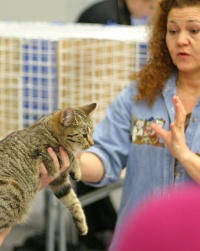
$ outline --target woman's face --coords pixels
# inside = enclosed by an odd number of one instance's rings
[[[174,64],[176,65],[179,71],[187,72],[191,72],[200,71],[200,5],[198,6],[190,6],[182,8],[175,8],[171,9],[168,15],[167,24],[167,28],[166,41],[168,49]]]
[[[154,2],[154,0],[125,0],[127,6],[131,15],[136,17],[139,18],[145,17],[150,15],[152,11]]]

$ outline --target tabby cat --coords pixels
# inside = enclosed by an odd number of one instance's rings
[[[30,126],[22,130],[13,132],[0,141],[0,231],[16,224],[20,224],[25,222],[31,209],[31,205],[37,192],[40,181],[40,174],[39,167],[41,162],[43,161],[47,169],[49,175],[54,177],[58,175],[58,170],[54,165],[52,158],[47,154],[47,148],[50,146],[54,149],[60,161],[59,146],[62,145],[67,150],[70,160],[70,167],[52,182],[49,185],[56,197],[68,208],[71,213],[76,226],[81,235],[87,234],[88,229],[84,213],[80,203],[70,183],[70,176],[75,180],[79,180],[81,176],[81,171],[75,159],[74,154],[80,150],[86,149],[92,145],[93,141],[91,137],[93,129],[89,115],[95,108],[97,104],[93,103],[88,105],[76,108],[69,108],[58,110],[51,114],[45,116]]]

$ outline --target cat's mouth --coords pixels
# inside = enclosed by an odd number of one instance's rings
[[[88,149],[91,145],[87,144],[89,145],[84,147],[81,149],[84,150]]]
[[[84,150],[86,150],[90,147],[89,143],[87,146],[84,146],[80,148],[80,146],[77,150],[77,148],[72,149],[72,151],[70,151],[74,154],[72,155],[75,155]]]

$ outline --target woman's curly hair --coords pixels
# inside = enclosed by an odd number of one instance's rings
[[[200,0],[162,0],[158,1],[157,5],[148,25],[150,35],[148,45],[148,60],[145,66],[137,73],[133,74],[133,79],[138,80],[138,94],[136,97],[136,101],[145,100],[151,106],[154,102],[161,91],[167,80],[170,76],[177,68],[173,63],[168,50],[166,42],[167,24],[167,20],[169,12],[172,8],[180,8],[188,6],[200,5]]]

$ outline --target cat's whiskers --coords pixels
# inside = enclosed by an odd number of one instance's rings
[[[79,149],[74,151],[73,154],[74,155],[75,155],[81,152],[82,149],[80,147]]]
[[[73,160],[73,157],[79,154],[82,150],[81,148],[76,149],[78,150],[74,149],[71,148],[69,153],[69,149],[68,148],[68,153],[70,161],[72,158]]]

